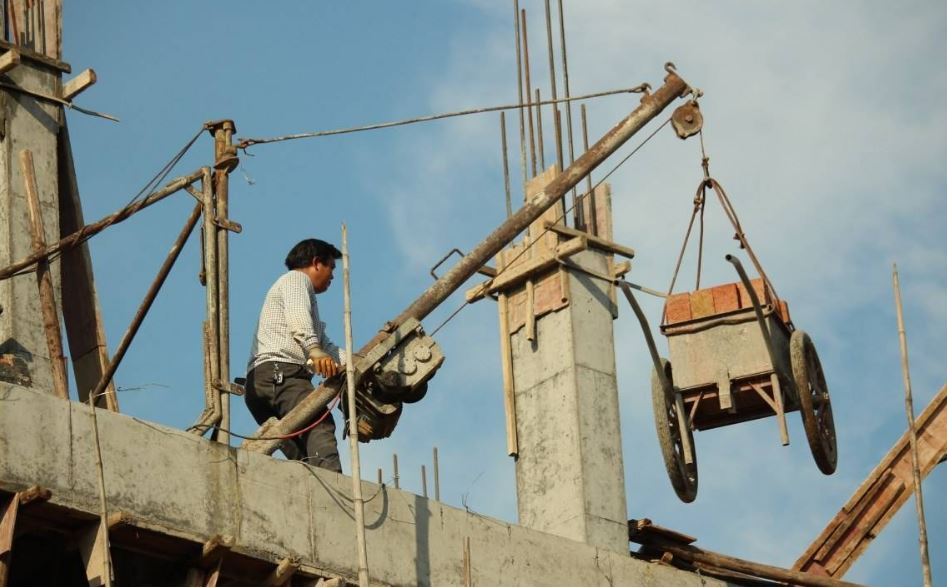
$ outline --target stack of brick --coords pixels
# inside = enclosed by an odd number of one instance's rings
[[[674,294],[667,298],[664,315],[664,324],[668,325],[725,313],[752,307],[752,302],[746,289],[741,282],[736,282],[684,293]],[[751,283],[761,305],[774,304],[772,293],[764,286],[762,279],[754,279]],[[790,320],[788,306],[784,300],[778,300],[778,315],[783,322],[788,324]]]

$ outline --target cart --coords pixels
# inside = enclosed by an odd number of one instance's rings
[[[622,281],[621,286],[643,329],[654,367],[651,380],[653,406],[657,435],[671,484],[682,502],[692,502],[696,497],[698,482],[697,462],[693,430],[706,430],[775,415],[783,445],[789,444],[785,413],[800,411],[811,452],[820,470],[827,475],[835,471],[837,460],[836,436],[829,394],[818,355],[809,336],[792,325],[786,304],[777,299],[763,279],[750,281],[738,259],[727,254],[741,281],[731,285],[749,300],[743,306],[694,318],[674,321],[668,319],[667,306],[661,330],[668,340],[671,361],[659,357],[646,319],[632,293],[630,284]]]

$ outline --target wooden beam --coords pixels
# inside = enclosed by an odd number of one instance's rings
[[[63,90],[61,98],[68,101],[97,82],[96,72],[90,68],[83,71],[63,85]]]
[[[568,237],[584,237],[588,240],[589,248],[595,248],[631,259],[635,257],[635,252],[632,248],[621,245],[600,237],[592,235],[584,231],[575,229],[559,224],[545,222],[545,228],[560,235]]]
[[[577,237],[556,246],[555,254],[538,257],[513,265],[511,269],[506,269],[499,273],[497,277],[472,288],[466,292],[466,300],[471,303],[480,299],[487,295],[503,290],[518,286],[529,278],[554,267],[560,259],[568,258],[588,248],[588,242],[583,233],[582,237]]]
[[[7,50],[15,49],[19,51],[23,60],[27,60],[44,66],[49,67],[64,73],[71,73],[71,66],[67,63],[54,59],[25,47],[4,40],[0,40],[0,50],[6,49]]]
[[[43,23],[44,41],[44,52],[48,58],[57,60],[61,59],[62,53],[62,0],[42,0],[44,21]]]
[[[59,398],[68,399],[68,381],[66,373],[58,309],[48,260],[44,259],[37,264],[36,272],[42,316],[53,380],[53,391]],[[23,150],[20,154],[21,171],[24,179],[32,233],[32,247],[35,254],[46,249],[45,229],[39,197],[31,150]]]
[[[107,575],[111,566],[109,562],[108,541],[107,531],[105,525],[97,521],[83,530],[78,541],[79,550],[83,561],[88,582],[90,586],[104,586],[111,585],[111,577]]]
[[[292,559],[288,558],[284,558],[279,561],[277,566],[263,583],[263,587],[282,587],[288,583],[299,567],[299,563]]]
[[[7,587],[8,577],[9,579],[12,549],[16,520],[19,507],[20,494],[17,493],[10,497],[8,502],[0,510],[0,544],[0,587]]]
[[[906,431],[897,441],[837,514],[794,564],[794,569],[835,577],[842,577],[910,497],[913,484],[909,437]],[[945,385],[916,420],[918,447],[919,472],[922,480],[947,456],[947,385]]]
[[[0,57],[0,74],[5,74],[13,69],[21,63],[21,55],[19,49],[11,49],[1,56]]]

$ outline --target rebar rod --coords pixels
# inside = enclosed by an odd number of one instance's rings
[[[549,71],[551,93],[551,97],[554,101],[558,99],[556,80],[554,46],[552,32],[552,20],[550,6],[550,0],[545,0],[545,17]],[[561,128],[557,114],[558,110],[558,106],[553,106],[552,110],[553,114],[555,146],[556,146],[556,161],[560,169],[564,169],[561,134]],[[567,209],[563,200],[563,210]]]
[[[37,282],[43,325],[51,367],[54,394],[63,399],[68,399],[68,383],[59,317],[48,259],[42,259],[37,264]],[[46,250],[45,229],[38,191],[32,154],[31,150],[23,150],[20,154],[21,171],[23,175],[28,204],[32,235],[32,248],[35,253]]]
[[[197,171],[188,175],[177,178],[169,183],[164,187],[150,194],[146,197],[122,209],[91,224],[87,224],[77,231],[46,247],[45,251],[33,253],[25,258],[0,269],[0,280],[6,279],[28,267],[59,252],[76,246],[110,226],[125,220],[136,213],[184,188],[201,178],[201,172]]]
[[[400,489],[400,482],[398,462],[398,457],[396,453],[393,453],[393,482],[396,489]]]
[[[426,470],[426,466],[422,464],[420,470],[422,486],[422,496],[426,498],[428,497],[427,481]]]
[[[353,504],[356,528],[358,563],[358,575],[360,587],[369,587],[369,578],[364,517],[364,503],[362,494],[360,468],[360,456],[358,442],[358,423],[355,390],[354,362],[351,358],[354,354],[352,327],[350,281],[350,265],[347,228],[343,223],[342,232],[343,296],[344,302],[344,322],[346,353],[346,377],[348,417],[353,490]]]
[[[436,501],[440,501],[440,492],[439,471],[439,467],[438,450],[436,446],[433,449],[433,471],[434,493],[434,498]]]
[[[525,9],[521,9],[521,20],[520,18],[524,72],[525,76],[526,100],[528,122],[530,153],[530,163],[531,177],[535,177],[537,173],[536,150],[536,144],[534,130],[534,123],[532,105],[530,70],[528,43],[527,14]]]
[[[539,158],[539,170],[545,170],[544,142],[542,121],[541,100],[540,88],[535,88],[536,114],[537,139]]]
[[[155,278],[147,291],[132,320],[118,345],[114,354],[100,379],[89,397],[96,398],[100,396],[111,381],[126,353],[138,332],[153,303],[165,282],[167,277],[178,258],[183,247],[200,218],[202,210],[202,206],[199,202],[194,208],[171,247]]]
[[[586,176],[587,182],[587,191],[585,197],[589,198],[589,217],[588,222],[589,226],[584,228],[588,232],[594,236],[597,236],[598,229],[597,224],[597,214],[596,201],[591,172]],[[581,106],[581,114],[583,138],[583,147],[587,152],[589,145],[586,111],[586,107],[583,103]],[[586,222],[584,214],[584,202],[577,207],[581,212],[581,221],[585,226]]]
[[[688,85],[669,67],[663,86],[643,97],[640,104],[625,118],[610,130],[583,155],[546,185],[543,189],[486,237],[455,265],[430,286],[398,316],[387,323],[384,328],[362,347],[358,354],[367,353],[407,319],[412,318],[421,321],[467,281],[474,273],[521,233],[566,193],[676,99],[686,93]],[[268,437],[290,433],[306,425],[336,394],[335,390],[321,385],[278,422],[259,429]],[[272,454],[280,442],[267,439],[254,439],[243,444],[248,449]]]
[[[924,587],[932,587],[932,576],[929,557],[927,533],[921,479],[918,462],[917,436],[915,423],[906,334],[904,322],[899,276],[896,263],[893,267],[892,278],[896,309],[902,373],[905,391],[904,390],[905,410],[907,419],[910,444],[913,483],[919,532],[919,548],[922,567]]]
[[[566,117],[567,139],[569,150],[569,164],[571,165],[574,161],[573,126],[571,112],[571,98],[569,79],[566,42],[563,7],[563,0],[557,0],[559,21],[560,39],[564,88],[564,98],[566,98]],[[573,205],[576,211],[574,221],[578,227],[578,215],[581,214],[581,206],[576,205],[577,192],[574,187],[572,191],[573,199]]]
[[[507,138],[505,118],[505,112],[500,112],[501,151],[503,167],[504,181],[505,201],[507,217],[512,216],[512,208],[511,191],[509,167],[508,156]]]
[[[514,0],[514,27],[515,33],[517,77],[518,99],[519,106],[518,110],[519,116],[520,152],[522,179],[522,189],[524,189],[528,179],[526,163],[526,145],[525,126],[523,102],[523,91],[522,68],[520,37],[520,27],[519,20],[520,16],[518,0]]]

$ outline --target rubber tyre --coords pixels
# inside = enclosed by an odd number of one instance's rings
[[[696,452],[692,430],[685,426],[692,450],[692,465],[686,465],[684,458],[684,450],[674,396],[672,370],[670,362],[662,358],[661,362],[671,386],[669,390],[663,389],[658,373],[653,368],[651,380],[652,399],[656,432],[668,475],[675,493],[685,503],[693,502],[696,498],[698,486],[698,478]]]
[[[811,340],[804,331],[795,330],[790,338],[790,358],[802,419],[810,449],[818,467],[824,474],[829,475],[835,472],[837,465],[837,440],[829,393],[819,357]]]

